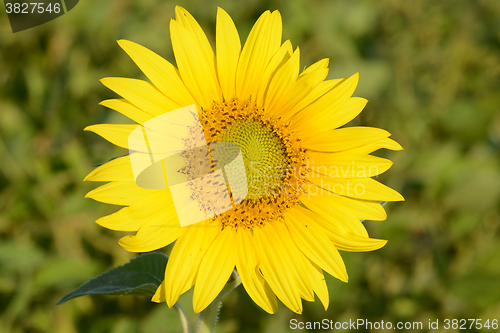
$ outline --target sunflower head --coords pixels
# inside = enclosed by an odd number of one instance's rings
[[[176,7],[176,20],[170,22],[170,31],[177,68],[153,52],[133,42],[122,40],[118,43],[140,68],[151,82],[122,78],[106,78],[101,82],[123,98],[103,101],[103,105],[119,112],[136,121],[137,125],[95,125],[87,128],[119,146],[130,149],[130,154],[113,160],[97,168],[88,175],[86,180],[109,182],[86,195],[94,200],[126,206],[117,212],[99,219],[97,223],[109,229],[138,232],[120,239],[120,244],[129,251],[144,252],[155,250],[175,242],[167,266],[164,280],[153,298],[154,302],[167,302],[171,307],[182,294],[194,286],[193,307],[198,313],[213,301],[236,268],[250,297],[268,313],[277,311],[277,298],[293,311],[302,313],[302,299],[313,301],[316,295],[327,309],[329,300],[324,271],[347,283],[347,273],[339,251],[370,251],[382,247],[387,241],[369,238],[361,220],[385,220],[386,214],[379,202],[404,200],[401,195],[371,178],[387,170],[393,162],[368,154],[380,148],[395,150],[403,149],[384,130],[367,127],[341,127],[359,114],[368,101],[352,95],[358,83],[358,73],[346,79],[328,79],[328,59],[323,59],[300,72],[300,50],[287,41],[281,42],[281,13],[267,11],[258,19],[242,47],[235,25],[227,13],[219,7],[217,15],[216,55],[198,23],[184,8]]]

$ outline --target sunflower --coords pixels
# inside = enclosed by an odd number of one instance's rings
[[[367,127],[341,127],[359,114],[367,102],[364,98],[351,97],[358,83],[358,73],[346,79],[325,80],[328,73],[328,59],[321,60],[300,72],[300,52],[288,41],[282,43],[282,23],[279,11],[263,13],[253,27],[243,47],[233,21],[223,9],[218,9],[216,27],[216,55],[198,23],[184,8],[176,7],[176,19],[170,22],[171,39],[177,67],[153,52],[131,41],[121,40],[117,42],[152,82],[126,78],[105,78],[101,82],[124,99],[107,99],[100,104],[117,111],[134,120],[138,125],[100,124],[86,127],[117,146],[132,149],[129,138],[135,129],[158,117],[192,105],[206,145],[218,143],[232,144],[242,156],[243,164],[239,177],[244,179],[247,190],[244,197],[201,221],[181,227],[168,175],[165,187],[149,188],[138,183],[132,164],[134,153],[111,160],[92,171],[84,180],[109,182],[87,193],[87,197],[106,203],[126,206],[115,213],[96,220],[101,226],[114,230],[138,232],[120,239],[119,244],[130,252],[146,252],[162,248],[174,242],[163,281],[152,300],[173,306],[181,295],[194,286],[193,306],[196,313],[202,311],[216,298],[236,267],[247,294],[268,313],[277,312],[277,298],[295,313],[302,313],[302,299],[313,302],[316,295],[327,309],[329,300],[324,271],[346,283],[349,277],[339,251],[373,251],[385,245],[385,240],[370,238],[361,220],[385,220],[386,214],[380,202],[404,200],[400,194],[371,178],[387,170],[393,162],[369,154],[378,149],[402,150],[401,146],[390,138],[388,131]],[[191,209],[206,211],[210,200],[193,200],[194,189],[191,193]],[[193,149],[193,135],[183,137],[185,153]],[[192,154],[191,158],[184,156],[184,169],[194,165],[198,158]],[[208,181],[203,184],[205,193],[216,187]],[[166,158],[162,163],[163,170],[168,169],[169,162]]]

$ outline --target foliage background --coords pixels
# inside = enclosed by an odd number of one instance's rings
[[[82,128],[95,123],[120,123],[124,120],[119,114],[98,105],[99,101],[116,96],[97,81],[106,76],[145,77],[114,41],[123,38],[140,43],[174,62],[167,26],[177,4],[184,6],[197,18],[213,43],[217,5],[225,8],[233,18],[244,41],[254,21],[265,9],[280,9],[284,25],[284,38],[301,47],[304,66],[329,56],[331,69],[329,78],[345,77],[360,71],[360,85],[355,94],[371,100],[362,114],[353,123],[385,128],[406,148],[403,152],[378,152],[396,162],[392,169],[378,179],[403,193],[407,201],[387,205],[388,219],[383,222],[365,222],[372,235],[390,240],[382,250],[366,253],[343,253],[351,280],[347,284],[328,278],[331,304],[326,313],[319,302],[306,304],[302,317],[281,306],[277,315],[269,316],[252,302],[241,287],[225,299],[218,332],[288,332],[291,317],[302,321],[328,319],[339,321],[361,318],[373,321],[423,321],[450,318],[500,319],[500,229],[500,2],[496,0],[467,0],[295,1],[180,1],[85,0],[61,18],[21,33],[11,33],[5,11],[0,12],[0,332],[114,332],[177,332],[179,328],[174,310],[139,297],[86,296],[55,307],[57,300],[92,276],[135,257],[116,244],[122,234],[101,228],[92,221],[118,209],[83,197],[97,185],[81,182],[93,166],[125,152]]]

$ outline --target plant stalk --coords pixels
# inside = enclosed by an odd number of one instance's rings
[[[182,307],[179,302],[176,302],[174,306],[174,308],[179,318],[181,325],[182,329],[182,333],[191,333],[189,322],[185,313]]]

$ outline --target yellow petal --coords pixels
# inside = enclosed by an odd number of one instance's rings
[[[209,64],[215,65],[215,60],[214,53],[210,44],[202,28],[190,13],[186,10],[180,6],[176,6],[175,10],[176,18],[176,22],[183,26],[196,43],[197,45],[197,50],[205,61]]]
[[[126,99],[138,108],[154,117],[161,115],[165,113],[179,108],[179,105],[161,93],[156,87],[149,83],[141,80],[125,78],[106,78],[101,79],[101,83],[119,95]]]
[[[285,224],[281,222],[275,222],[271,224],[277,235],[279,235],[281,241],[290,259],[291,265],[287,267],[295,274],[296,281],[295,282],[302,298],[310,302],[314,301],[314,292],[311,284],[309,275],[306,272],[306,257],[302,254],[293,240]]]
[[[259,18],[252,29],[248,37],[242,50],[236,76],[236,93],[240,100],[244,100],[249,99],[254,93],[261,83],[262,76],[269,62],[280,46],[282,35],[282,25],[280,13],[277,11],[271,12],[266,10]]]
[[[390,133],[384,130],[378,128],[364,127],[347,127],[323,133],[321,136],[315,137],[307,137],[302,140],[304,147],[317,151],[331,151],[333,152],[346,150],[362,146],[388,137]]]
[[[324,234],[323,230],[319,228],[309,220],[298,217],[291,210],[286,216],[286,225],[296,245],[309,259],[331,275],[347,283],[347,272],[343,261],[338,251],[330,240]]]
[[[346,79],[332,79],[334,80],[329,80],[321,82],[300,100],[297,103],[288,113],[292,116],[297,114],[299,112],[313,103],[333,89],[339,84]]]
[[[339,196],[329,192],[323,191],[323,193],[309,193],[301,197],[301,202],[309,209],[319,214],[332,223],[340,226],[345,229],[345,230],[362,237],[368,237],[368,234],[364,226],[352,212],[344,206],[338,203],[339,202],[334,200]]]
[[[345,151],[346,153],[359,154],[368,154],[376,150],[384,148],[386,149],[399,151],[397,150],[403,150],[403,147],[400,145],[395,141],[389,138],[383,138],[385,139],[378,140],[356,148],[350,149]]]
[[[297,79],[299,73],[300,59],[300,49],[297,47],[291,58],[277,70],[270,83],[266,95],[265,100],[264,107],[266,111],[272,114],[278,113],[278,111],[274,111],[273,109],[278,101],[287,94]]]
[[[302,219],[307,220],[312,224],[314,224],[321,228],[324,232],[332,241],[335,246],[338,250],[358,252],[371,251],[378,249],[384,246],[387,242],[386,240],[382,240],[359,236],[348,231],[338,223],[334,223],[334,221],[328,221],[322,216],[310,210],[300,207],[291,209],[289,214],[294,214]]]
[[[182,232],[178,218],[173,207],[169,207],[169,209],[165,209],[157,214],[152,213],[150,218],[146,220],[147,222],[140,227],[136,235],[128,235],[120,239],[119,244],[126,250],[132,252],[150,252],[164,247],[175,241]]]
[[[300,75],[300,76],[304,76],[309,74],[320,69],[326,69],[328,68],[329,60],[328,58],[325,58],[321,60],[306,68]]]
[[[155,190],[140,188],[142,187],[137,186],[135,182],[121,182],[113,181],[97,188],[89,192],[85,197],[93,199],[97,201],[110,204],[127,206],[132,204],[143,197],[152,194]]]
[[[275,313],[278,309],[277,300],[275,295],[268,284],[261,275],[258,269],[258,264],[260,263],[260,259],[256,250],[256,244],[252,235],[248,229],[244,228],[240,228],[237,233],[236,248],[236,267],[242,282],[243,286],[254,302],[266,311],[271,314]]]
[[[172,20],[170,26],[172,45],[180,74],[187,88],[198,103],[204,108],[210,108],[214,101],[220,102],[222,97],[215,69],[215,62],[212,51],[212,57],[208,57],[206,49],[200,46],[201,37],[191,32],[187,28],[176,21]]]
[[[293,53],[292,43],[288,40],[283,43],[283,44],[273,56],[269,62],[262,75],[259,85],[256,89],[252,94],[254,98],[257,105],[263,105],[269,84],[278,69],[289,60]]]
[[[118,43],[137,65],[141,70],[162,93],[177,104],[180,107],[190,105],[194,103],[194,99],[186,89],[177,69],[169,62],[154,52],[140,45],[130,41],[124,40],[119,40]]]
[[[96,125],[87,126],[83,131],[90,131],[95,133],[117,146],[125,148],[129,148],[128,142],[131,132],[135,130],[139,125],[111,124],[98,124]]]
[[[165,216],[172,216],[176,217],[174,205],[169,190],[151,190],[151,194],[141,198],[128,207],[123,208],[117,212],[99,219],[95,222],[104,227],[112,230],[131,231],[137,231],[143,225],[149,221],[158,218],[165,218]]]
[[[322,303],[326,311],[329,305],[329,295],[328,290],[323,272],[321,268],[313,262],[307,258],[305,258],[307,264],[306,273],[308,274],[314,291]]]
[[[204,221],[199,223],[182,228],[184,232],[179,237],[173,248],[166,268],[165,277],[165,296],[168,306],[171,307],[175,304],[179,296],[191,288],[194,284],[200,263],[207,250],[210,245],[220,232],[220,228],[216,223],[210,224]]]
[[[195,284],[193,299],[193,305],[195,313],[202,311],[216,298],[228,280],[235,266],[236,260],[235,243],[236,235],[236,231],[231,228],[225,228],[215,239],[208,249],[200,264]]]
[[[142,124],[148,120],[152,119],[152,116],[146,112],[138,108],[125,99],[108,99],[110,100],[105,100],[100,103],[99,104],[109,108],[117,111],[129,118],[140,124]]]
[[[319,174],[333,178],[367,178],[376,176],[386,171],[392,166],[393,162],[384,158],[368,155],[355,155],[344,152],[339,152],[335,153],[307,151],[308,163],[308,167],[310,171],[310,177],[315,177]]]
[[[328,119],[328,123],[326,124],[328,129],[334,129],[344,125],[359,115],[366,105],[368,100],[358,97],[351,97],[342,107],[332,113],[332,114]]]
[[[337,178],[333,178],[317,175],[317,177],[308,177],[309,181],[317,185],[325,190],[323,193],[327,195],[330,192],[349,197],[366,200],[385,201],[404,201],[404,198],[396,191],[370,178],[351,179]]]
[[[274,108],[278,112],[277,115],[281,117],[283,122],[288,122],[294,114],[292,113],[296,106],[298,105],[319,86],[328,75],[328,68],[316,66],[314,67],[319,67],[314,70],[307,70],[301,74],[290,89],[289,93],[282,97],[276,104]]]
[[[132,169],[129,155],[116,158],[98,167],[91,172],[83,181],[117,181],[134,182],[135,180]]]
[[[374,220],[379,221],[384,220],[388,217],[383,207],[379,202],[356,199],[337,195],[328,195],[324,196],[329,200],[332,200],[339,203],[344,207],[352,212],[358,219],[365,220]]]
[[[257,227],[253,229],[253,234],[258,245],[258,250],[261,251],[262,261],[260,267],[265,279],[269,284],[272,290],[285,305],[293,311],[300,314],[302,311],[302,304],[296,276],[293,267],[292,259],[289,257],[288,252],[281,241],[279,236],[272,226],[274,222],[261,227]]]
[[[291,128],[298,132],[301,137],[307,137],[314,136],[314,131],[309,130],[312,128],[325,128],[331,129],[334,127],[329,124],[337,124],[336,115],[352,95],[358,83],[359,75],[356,74],[338,84],[335,88],[330,91],[316,101],[305,108],[292,118]],[[345,116],[341,116],[341,118],[345,118]]]
[[[316,129],[317,134],[332,130],[346,124],[357,116],[364,108],[368,101],[366,99],[357,97],[351,97],[340,107],[336,109],[332,109],[330,114],[325,115],[323,118],[314,116],[316,114],[311,114],[310,122],[304,123],[299,122],[295,123],[295,130],[303,137],[308,136],[308,131],[315,126],[322,125]]]
[[[157,289],[151,300],[152,301],[158,303],[162,303],[166,302],[166,291],[165,280],[163,280],[159,287]]]
[[[217,13],[216,38],[217,66],[218,76],[223,96],[226,101],[230,101],[235,95],[235,87],[236,71],[238,66],[238,62],[241,50],[241,44],[238,32],[231,18],[223,9],[219,7]]]
[[[193,77],[195,79],[199,79],[198,73],[196,71],[204,71],[207,73],[199,73],[203,76],[208,76],[209,78],[207,82],[211,86],[204,89],[204,87],[200,85],[201,91],[209,97],[207,100],[211,106],[212,101],[220,101],[221,96],[221,92],[217,76],[215,57],[211,46],[203,30],[198,23],[190,13],[180,6],[176,6],[175,10],[176,16],[176,20],[185,30],[195,43],[197,45],[192,49],[186,48],[187,52],[195,53],[191,59],[191,54],[186,55],[187,59],[192,61],[191,64],[197,66],[201,65],[203,68],[192,67],[191,70],[195,71]],[[190,42],[186,41],[183,45],[187,48],[191,46]],[[194,61],[200,56],[203,62],[197,63]],[[175,52],[175,46],[174,48],[174,53],[177,59],[178,56]],[[180,69],[179,60],[177,60]]]

